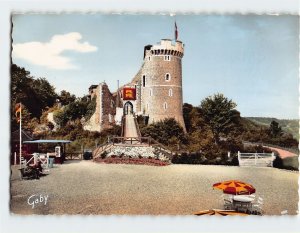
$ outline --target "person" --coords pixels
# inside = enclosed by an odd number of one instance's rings
[[[39,161],[37,163],[33,165],[34,168],[38,170],[39,173],[42,173],[43,169],[42,165],[41,167],[42,163],[43,162]]]

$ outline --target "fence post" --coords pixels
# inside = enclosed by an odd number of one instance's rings
[[[273,166],[273,162],[275,158],[274,153],[273,151],[272,153],[271,166],[272,168]]]
[[[49,168],[49,154],[47,152],[46,156],[47,162],[46,160],[47,168]]]
[[[33,158],[34,164],[37,164],[38,160],[37,162],[38,158],[38,155],[36,154],[34,154],[34,160]]]
[[[230,158],[230,151],[228,151],[228,158]]]
[[[238,160],[240,160],[240,151],[238,151]]]
[[[17,154],[18,153],[14,152],[14,165],[17,165]]]

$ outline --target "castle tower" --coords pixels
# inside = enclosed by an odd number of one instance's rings
[[[182,42],[177,40],[175,42],[169,39],[162,39],[160,43],[155,45],[147,45],[144,49],[144,63],[139,72],[138,71],[139,81],[139,103],[137,103],[137,108],[141,111],[143,115],[149,116],[149,124],[168,118],[174,118],[183,128],[186,132],[182,110],[183,101],[182,94],[182,65],[181,61],[184,54],[184,46]]]

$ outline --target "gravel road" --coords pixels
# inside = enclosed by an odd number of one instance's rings
[[[220,199],[221,191],[213,190],[212,185],[217,182],[232,179],[237,179],[252,184],[257,190],[256,195],[264,198],[264,208],[265,214],[278,215],[284,210],[293,215],[297,213],[298,207],[298,172],[294,172],[272,168],[255,168],[201,165],[173,165],[162,167],[139,165],[111,164],[100,164],[89,161],[72,161],[52,168],[49,175],[43,177],[39,180],[20,180],[17,168],[12,167],[11,186],[11,212],[18,214],[82,214],[87,215],[91,214],[104,215],[114,214],[147,215],[188,215],[201,210],[216,208],[223,208]],[[34,194],[39,195],[48,195],[47,203],[36,203],[34,208],[27,203],[29,197]]]

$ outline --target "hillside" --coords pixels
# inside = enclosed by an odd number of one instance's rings
[[[265,117],[245,117],[245,118],[250,120],[255,123],[259,125],[263,125],[268,127],[273,120],[279,123],[279,124],[284,131],[292,134],[294,138],[298,139],[299,141],[299,120],[295,119],[290,120],[288,119],[281,119]]]

